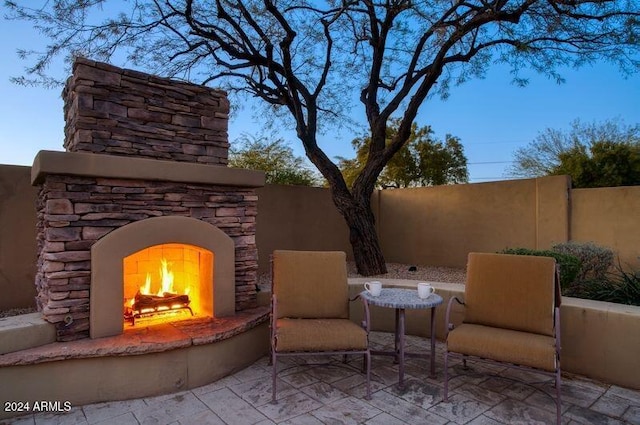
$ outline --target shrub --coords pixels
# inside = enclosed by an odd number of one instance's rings
[[[596,280],[596,281],[605,280],[607,277],[607,272],[612,268],[614,260],[614,254],[611,249],[597,245],[591,242],[586,243],[572,242],[561,243],[552,247],[552,250],[564,254],[572,255],[580,260],[582,265],[580,270],[576,278],[576,284],[581,284],[584,282]]]
[[[624,271],[619,264],[614,271],[608,273],[605,279],[584,281],[581,290],[581,295],[585,298],[622,304],[633,305],[640,306],[640,271],[630,272]]]
[[[575,256],[554,251],[548,250],[538,250],[523,248],[510,248],[502,251],[501,253],[507,254],[540,256],[551,257],[555,259],[560,271],[560,282],[563,294],[568,291],[570,292],[574,282],[580,270],[581,264],[580,260]]]

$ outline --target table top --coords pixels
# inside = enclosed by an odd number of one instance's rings
[[[359,294],[371,305],[383,307],[405,309],[425,309],[434,307],[442,303],[443,299],[440,295],[433,293],[427,298],[423,299],[418,297],[417,289],[389,288],[383,288],[380,295],[376,297],[372,296],[367,290],[363,291]]]

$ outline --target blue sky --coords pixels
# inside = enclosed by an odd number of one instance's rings
[[[418,118],[418,125],[431,125],[437,137],[442,140],[447,133],[460,137],[468,160],[471,183],[506,179],[505,172],[517,148],[528,144],[545,128],[568,129],[572,121],[578,118],[584,122],[589,122],[620,118],[628,125],[640,123],[640,74],[625,79],[613,66],[603,63],[594,66],[563,72],[566,83],[559,85],[554,81],[535,76],[527,87],[521,88],[511,84],[507,68],[493,67],[484,79],[474,80],[452,89],[449,100],[431,99],[424,104]],[[62,150],[64,135],[63,103],[60,95],[61,89],[16,86],[9,81],[10,77],[20,75],[27,64],[18,58],[16,52],[18,48],[38,48],[46,45],[48,40],[41,38],[28,23],[2,20],[0,24],[0,55],[3,59],[0,68],[0,164],[30,165],[39,150]],[[360,135],[344,130],[320,137],[320,144],[330,156],[354,157],[350,141]],[[258,134],[263,130],[252,118],[252,114],[245,110],[233,116],[228,129],[231,143],[243,133]],[[304,156],[303,151],[293,131],[284,131],[278,134],[289,142],[297,155]],[[60,76],[63,71],[62,67],[52,70]]]

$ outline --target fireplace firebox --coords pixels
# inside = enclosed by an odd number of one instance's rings
[[[218,228],[206,222],[188,217],[169,216],[151,218],[135,222],[111,232],[92,246],[91,255],[93,264],[90,321],[91,338],[115,335],[135,323],[135,312],[127,312],[127,307],[132,308],[131,302],[139,291],[164,299],[165,291],[175,296],[187,295],[190,302],[189,307],[197,317],[219,317],[233,315],[236,309],[234,240]],[[191,317],[183,311],[167,312],[164,307],[160,312],[138,312],[143,319],[175,320],[174,316]],[[165,271],[173,275],[173,288],[166,291],[161,288],[162,275]],[[147,284],[147,275],[150,289],[139,290]],[[133,321],[126,316],[134,313]],[[175,304],[186,302],[184,298]],[[175,310],[188,310],[183,307]]]
[[[124,305],[124,320],[132,326],[144,319],[160,320],[173,318],[188,313],[192,316],[213,315],[211,300],[213,252],[192,245],[171,243],[157,245],[143,249],[124,258],[123,263]]]

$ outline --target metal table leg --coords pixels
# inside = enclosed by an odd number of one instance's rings
[[[436,378],[435,356],[436,350],[435,337],[436,333],[435,318],[435,307],[442,303],[442,299],[439,295],[434,295],[435,298],[427,302],[420,303],[416,301],[407,302],[395,299],[391,294],[395,291],[399,293],[408,290],[400,289],[387,289],[387,296],[384,302],[377,298],[368,299],[369,295],[365,295],[365,306],[376,305],[383,307],[394,308],[395,312],[394,351],[382,351],[372,350],[371,355],[388,355],[393,356],[395,364],[399,364],[399,380],[398,387],[403,390],[404,384],[405,361],[407,357],[419,357],[423,358],[428,355],[430,356],[430,363],[429,378]],[[430,327],[430,353],[426,353],[422,350],[414,353],[406,351],[406,318],[404,305],[412,309],[420,309],[422,308],[431,310],[430,317],[431,322]],[[370,324],[366,327],[369,329]]]
[[[399,309],[395,309],[395,322],[394,345],[394,353],[395,351],[394,363],[397,364],[399,363],[399,359],[400,331],[399,327],[400,325],[400,313]]]
[[[430,335],[431,350],[430,359],[430,378],[436,378],[435,369],[435,312],[435,307],[430,307],[431,312],[430,319],[431,323],[430,324],[431,328]]]
[[[398,309],[399,313],[398,327],[399,349],[399,382],[398,386],[401,391],[404,387],[404,378],[405,356],[405,309]]]

